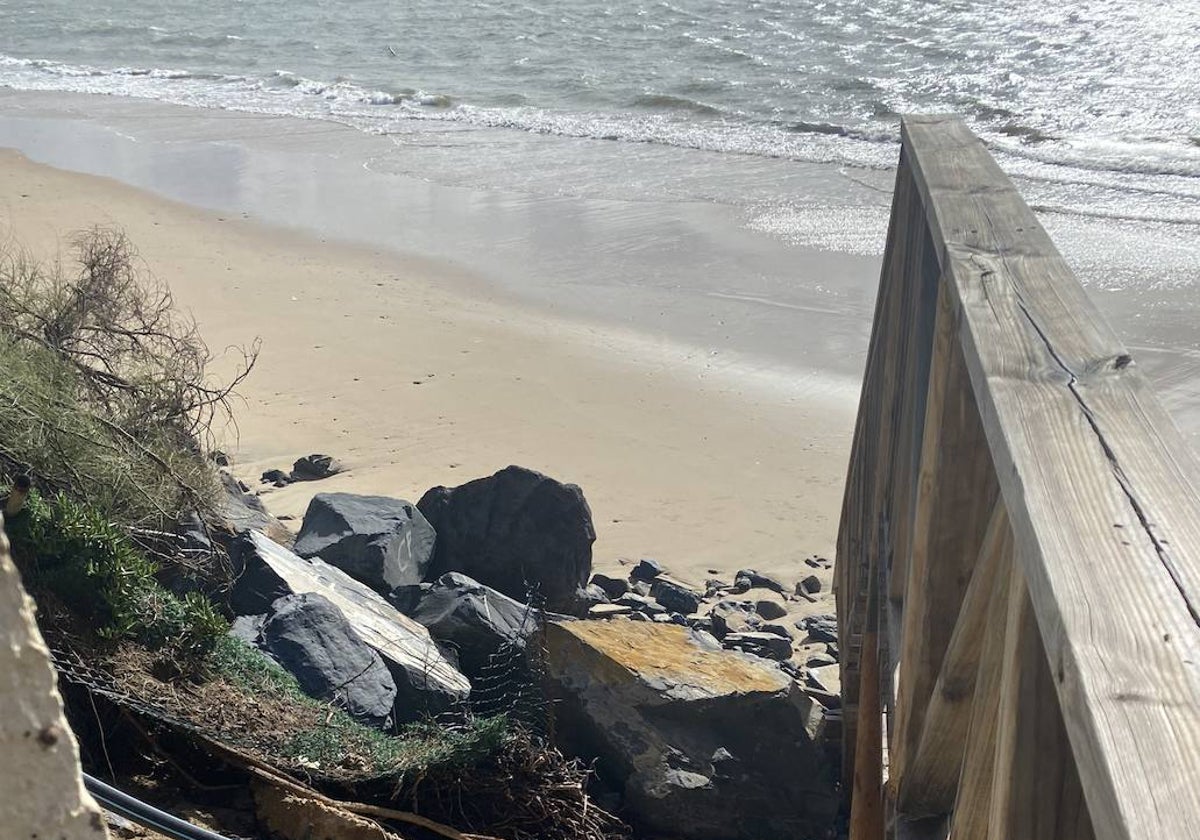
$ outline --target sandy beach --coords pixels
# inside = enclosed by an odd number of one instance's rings
[[[133,239],[148,270],[169,284],[181,306],[192,312],[213,350],[261,339],[260,362],[243,388],[237,429],[222,432],[222,446],[234,456],[237,475],[259,488],[273,513],[299,518],[313,492],[334,490],[393,495],[415,500],[429,486],[458,484],[515,462],[580,485],[591,504],[598,534],[595,555],[597,569],[616,567],[619,558],[655,557],[681,577],[701,582],[713,568],[727,575],[744,566],[794,579],[804,557],[832,552],[854,406],[845,392],[815,386],[802,398],[739,385],[729,376],[703,376],[673,347],[651,345],[504,301],[475,276],[450,264],[344,244],[166,200],[109,179],[57,170],[6,150],[0,154],[0,216],[4,239],[48,260],[67,253],[72,232],[93,225],[119,226]],[[257,482],[261,472],[317,450],[344,459],[350,471],[329,480],[275,490]]]

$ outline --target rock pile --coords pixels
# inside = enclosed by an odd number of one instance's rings
[[[594,532],[590,511],[580,489],[524,468],[512,467],[455,488],[434,487],[416,505],[401,499],[327,492],[313,496],[292,551],[251,529],[230,550],[237,574],[229,599],[237,618],[231,631],[291,670],[306,692],[339,705],[360,720],[384,727],[469,702],[482,714],[506,710],[490,691],[500,661],[505,675],[544,696],[545,682],[526,652],[544,650],[529,641],[545,627],[546,665],[561,713],[556,729],[567,748],[586,760],[601,759],[604,777],[620,792],[624,816],[651,829],[686,839],[821,835],[836,809],[821,738],[827,717],[836,711],[837,627],[832,615],[807,615],[793,623],[792,602],[811,602],[821,583],[813,575],[791,586],[753,569],[740,569],[731,583],[710,579],[701,590],[674,576],[652,558],[632,563],[627,577],[591,573]],[[248,522],[262,523],[253,505],[241,498]]]

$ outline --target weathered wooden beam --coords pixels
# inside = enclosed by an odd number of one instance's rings
[[[1094,835],[1058,704],[1054,684],[1021,570],[1014,569],[1009,590],[1004,659],[998,704],[993,782],[988,830],[990,840],[1092,840]]]
[[[985,612],[988,631],[984,636],[961,769],[951,821],[951,836],[957,840],[988,840],[992,792],[995,769],[996,737],[1000,691],[1005,651],[1009,595],[1015,566],[1012,541],[1010,537],[1004,550],[997,554],[997,565]]]
[[[978,675],[986,636],[997,631],[995,625],[989,623],[989,606],[998,585],[1007,586],[1007,578],[998,577],[1002,568],[1007,574],[1012,548],[1011,531],[1003,502],[997,500],[990,520],[929,704],[915,754],[897,791],[897,810],[910,817],[948,814],[953,808],[966,748]]]
[[[882,753],[883,741],[879,659],[879,610],[878,583],[873,578],[869,585],[868,610],[862,650],[857,735],[850,817],[849,840],[883,840],[885,823],[882,769],[883,758]]]
[[[1098,313],[1016,190],[961,122],[944,117],[905,120],[904,141],[942,264],[962,316],[961,345],[1002,490],[1092,822],[1101,840],[1180,840],[1200,836],[1200,517],[1200,464],[1159,403],[1131,357]]]
[[[957,309],[950,291],[943,284],[938,295],[914,519],[903,619],[903,636],[895,728],[891,735],[889,788],[902,791],[924,727],[925,714],[999,490],[959,344]]]

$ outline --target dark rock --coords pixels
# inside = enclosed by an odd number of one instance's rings
[[[609,604],[611,600],[603,588],[595,584],[590,584],[579,594],[579,601],[580,609],[575,612],[585,612],[592,606],[603,604]]]
[[[393,676],[397,691],[397,720],[404,723],[428,714],[436,714],[465,699],[470,691],[470,682],[441,653],[425,627],[402,614],[375,592],[338,569],[318,559],[304,559],[255,531],[250,531],[234,544],[231,559],[236,577],[230,601],[235,612],[242,615],[268,612],[270,604],[262,606],[264,599],[292,594],[317,593],[324,596],[340,610],[356,634],[379,654]]]
[[[780,661],[789,660],[793,652],[790,640],[772,633],[758,632],[727,633],[722,640],[723,645],[728,648],[739,650],[755,655]]]
[[[772,633],[779,636],[786,638],[790,641],[794,638],[794,633],[788,628],[782,624],[771,622],[765,622],[758,625],[756,629],[760,632]]]
[[[595,573],[591,579],[591,584],[598,586],[603,589],[609,599],[615,599],[626,593],[631,589],[629,583],[626,579],[613,577],[600,573]]]
[[[713,621],[711,615],[697,615],[688,617],[688,625],[696,631],[708,633],[712,634],[713,628]]]
[[[806,667],[811,668],[816,668],[836,664],[837,660],[825,653],[814,653],[807,656],[805,660]]]
[[[647,622],[651,619],[644,613],[634,611],[627,616],[630,621],[641,622]]]
[[[705,582],[705,598],[712,598],[724,590],[729,589],[729,584],[718,579],[710,579]]]
[[[781,618],[787,615],[787,611],[785,607],[777,601],[764,599],[758,601],[755,605],[755,612],[762,618],[769,621]]]
[[[651,587],[651,596],[667,610],[685,614],[691,614],[697,612],[701,603],[701,597],[680,583],[666,579],[660,578],[655,580]]]
[[[648,558],[642,558],[631,571],[629,576],[632,581],[640,581],[651,582],[665,571],[659,562]]]
[[[261,474],[261,482],[272,484],[277,487],[282,487],[292,483],[292,479],[289,474],[279,469],[270,469]]]
[[[310,481],[324,479],[343,472],[345,468],[340,462],[330,456],[322,454],[312,454],[295,460],[290,477],[291,481]]]
[[[641,612],[651,616],[657,615],[666,612],[662,605],[652,598],[648,596],[639,595],[631,592],[618,598],[614,603],[621,605],[627,606],[637,612]]]
[[[709,614],[713,633],[718,638],[723,638],[727,633],[750,632],[755,628],[750,622],[748,611],[729,601],[723,601],[716,604]]]
[[[307,509],[293,550],[303,558],[318,557],[385,595],[397,587],[422,582],[434,551],[435,532],[417,508],[407,501],[385,497],[337,493],[322,493],[314,496]]]
[[[291,533],[276,519],[268,513],[259,498],[244,491],[229,472],[221,471],[218,474],[225,492],[218,499],[216,515],[220,526],[227,534],[235,536],[254,530],[263,532],[271,539],[281,543],[291,543]],[[229,539],[222,541],[228,547]]]
[[[378,654],[355,633],[339,609],[321,594],[308,593],[285,596],[274,603],[261,628],[259,635],[261,648],[294,676],[307,694],[340,707],[356,719],[373,726],[384,726],[390,720],[397,695],[396,684]]]
[[[511,465],[491,476],[454,488],[434,487],[416,505],[438,534],[428,577],[439,577],[449,571],[457,571],[522,602],[536,589],[550,611],[570,612],[591,573],[591,547],[595,537],[590,510],[578,486],[563,484],[531,470]]]
[[[795,622],[795,626],[806,633],[813,641],[835,643],[838,641],[838,633],[837,620],[834,615],[826,614],[805,617]]]
[[[528,638],[538,627],[536,613],[530,608],[460,573],[447,573],[434,583],[399,588],[388,599],[402,612],[428,629],[433,638],[441,645],[451,647],[456,653],[462,671],[474,682],[486,672],[491,661],[504,646],[523,649]]]
[[[215,465],[219,467],[229,467],[231,464],[231,460],[227,453],[220,450],[213,450],[209,456]]]
[[[820,718],[815,703],[774,663],[721,648],[713,637],[668,624],[617,622],[550,623],[546,628],[547,666],[553,686],[562,697],[556,706],[563,747],[586,760],[597,759],[600,773],[623,784],[623,814],[643,836],[667,836],[684,840],[748,840],[823,837],[831,826],[837,802],[824,749],[814,738]]]
[[[230,626],[229,634],[252,647],[258,647],[260,640],[260,632],[267,617],[266,613],[255,615],[244,615],[235,617]]]
[[[815,575],[809,575],[796,584],[795,592],[797,595],[804,594],[815,594],[820,592],[822,587],[820,579]]]
[[[838,646],[836,642],[831,642],[826,644],[826,652],[835,660],[840,660],[840,656]]]
[[[783,584],[777,580],[768,576],[760,574],[757,571],[749,569],[744,569],[737,572],[736,579],[745,579],[749,582],[750,588],[767,588],[782,594],[785,592]]]

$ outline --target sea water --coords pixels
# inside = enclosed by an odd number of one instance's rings
[[[894,164],[900,113],[950,111],[963,116],[1039,208],[1052,212],[1200,226],[1200,3],[1088,0],[1049,4],[1041,0],[662,0],[528,0],[504,3],[485,0],[169,0],[154,2],[0,1],[0,84],[19,89],[109,93],[201,106],[336,120],[369,132],[400,133],[415,120],[510,128],[547,135],[708,150],[718,154],[822,162],[871,170]],[[604,189],[618,196],[661,186],[670,179],[632,172],[627,184],[605,179]],[[744,197],[722,185],[724,201],[787,199],[754,185]],[[786,211],[764,223],[786,232]]]
[[[806,348],[820,340],[850,374],[860,370],[879,256],[884,246],[901,113],[951,111],[963,117],[1014,180],[1083,281],[1099,297],[1119,295],[1116,326],[1142,360],[1168,350],[1177,385],[1200,371],[1200,197],[1200,3],[1094,0],[1048,4],[1041,0],[675,0],[671,1],[491,0],[167,0],[155,1],[0,0],[0,88],[109,95],[103,102],[155,100],[226,115],[244,112],[288,117],[293,148],[328,153],[305,133],[336,143],[345,167],[311,169],[313,183],[301,185],[285,160],[229,151],[206,153],[174,133],[151,163],[149,138],[163,139],[163,123],[123,114],[112,168],[95,170],[217,209],[249,210],[270,221],[270,201],[250,206],[252,191],[268,183],[278,205],[336,234],[459,259],[558,309],[696,345],[706,354],[734,350],[804,367]],[[8,120],[4,142],[38,152],[45,161],[70,166],[63,141]],[[174,169],[223,156],[258,169],[241,181],[174,178]],[[328,207],[368,201],[389,213],[342,213],[330,222]],[[363,143],[333,141],[316,127],[333,125],[362,137]],[[255,134],[223,118],[205,128],[206,143],[227,130]],[[410,186],[415,180],[447,189],[422,197]],[[816,252],[841,256],[841,262],[813,262]],[[848,264],[856,286],[838,287]],[[74,143],[117,143],[90,134]]]

